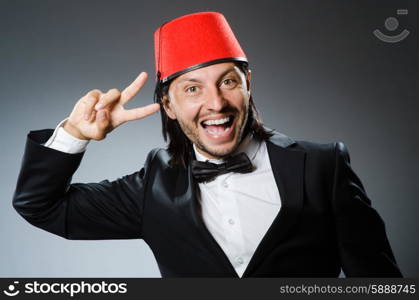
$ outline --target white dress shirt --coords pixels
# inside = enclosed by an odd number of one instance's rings
[[[244,174],[238,173],[229,173],[218,176],[215,180],[207,183],[198,183],[201,191],[201,203],[203,220],[210,233],[221,247],[239,276],[241,277],[260,242],[280,210],[281,201],[278,189],[273,175],[265,141],[259,142],[249,134],[234,153],[245,152],[256,168],[253,172]],[[195,153],[197,160],[203,161],[207,160],[214,163],[222,163],[222,160],[208,159],[197,151],[194,144]]]
[[[253,172],[244,174],[236,173],[229,173],[221,175],[209,183],[199,183],[201,197],[199,200],[201,204],[204,224],[222,249],[237,273],[241,277],[260,242],[280,210],[281,204],[280,195],[273,175],[265,141],[259,142],[249,134],[234,153],[245,152],[256,168]],[[65,119],[57,127],[45,146],[67,153],[77,153],[85,151],[88,141],[78,139],[66,132],[62,127]],[[203,161],[208,160],[214,163],[222,163],[222,160],[209,159],[197,151],[194,144],[194,149],[197,160]]]

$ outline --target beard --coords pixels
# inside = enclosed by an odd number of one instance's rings
[[[228,156],[234,152],[239,146],[242,140],[245,128],[248,120],[249,110],[249,105],[244,109],[244,113],[240,113],[237,109],[233,108],[228,109],[228,112],[234,112],[235,118],[235,132],[238,132],[238,136],[235,141],[233,145],[227,148],[221,149],[217,149],[217,147],[211,147],[211,145],[206,145],[201,138],[199,132],[198,126],[202,126],[198,122],[198,118],[192,122],[186,122],[179,117],[177,120],[183,132],[192,143],[200,150],[214,157],[223,158]],[[227,110],[222,112],[227,114]]]

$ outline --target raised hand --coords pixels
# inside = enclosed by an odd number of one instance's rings
[[[74,136],[80,139],[91,140],[101,140],[105,138],[107,134],[120,125],[128,121],[139,120],[157,112],[160,108],[160,104],[150,104],[145,106],[127,110],[123,107],[127,102],[134,98],[144,85],[147,79],[147,73],[141,72],[133,82],[121,92],[116,89],[110,89],[108,92],[104,93],[97,89],[89,91],[85,96],[78,100],[64,126],[65,130]]]

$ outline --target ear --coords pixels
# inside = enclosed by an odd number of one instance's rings
[[[168,96],[169,95],[164,95],[162,99],[163,107],[165,111],[169,118],[172,118],[170,119],[175,120],[176,118],[176,114],[175,116],[174,111],[172,105],[172,104]]]
[[[246,81],[247,86],[247,90],[250,96],[251,88],[251,70],[249,69],[247,74]]]

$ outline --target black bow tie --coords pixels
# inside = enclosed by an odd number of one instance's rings
[[[226,159],[225,163],[217,164],[206,161],[205,162],[196,160],[192,161],[192,173],[194,177],[199,183],[204,182],[208,182],[214,180],[218,176],[227,173],[231,172],[242,173],[248,173],[254,170],[254,167],[245,152],[233,156]]]

